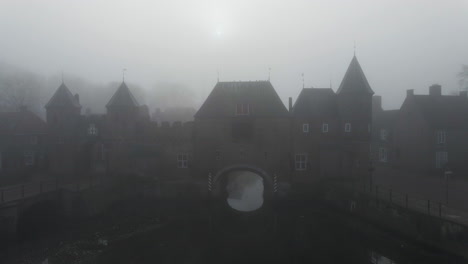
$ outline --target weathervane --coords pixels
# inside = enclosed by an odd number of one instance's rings
[[[269,67],[268,77],[268,81],[270,81],[271,69],[271,67]]]
[[[61,75],[62,85],[64,82],[64,75],[62,70]]]
[[[122,82],[126,81],[125,80],[125,73],[127,70],[128,69],[124,68],[122,70]]]
[[[354,57],[356,54],[356,41],[354,41]]]
[[[302,79],[303,89],[305,87],[304,74],[303,72],[302,74]]]

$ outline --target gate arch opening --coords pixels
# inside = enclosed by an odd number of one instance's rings
[[[238,212],[252,212],[262,208],[266,199],[270,197],[272,193],[272,183],[271,179],[267,173],[261,169],[253,166],[245,165],[235,165],[226,167],[218,172],[213,179],[214,189],[212,193],[214,196],[220,198],[226,202],[229,207]]]
[[[228,204],[232,209],[243,212],[249,212],[254,211],[262,207],[264,200],[263,193],[264,195],[264,187],[263,178],[256,173],[250,171],[242,170],[238,170],[229,172],[226,176],[226,180],[227,182],[225,186],[226,187],[227,197],[226,199]]]

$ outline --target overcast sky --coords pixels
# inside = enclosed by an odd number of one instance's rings
[[[0,61],[16,65],[44,75],[69,74],[77,75],[99,83],[121,80],[122,68],[127,68],[126,80],[150,89],[156,82],[170,82],[186,84],[197,92],[202,101],[216,83],[218,70],[221,81],[242,80],[264,80],[268,78],[268,69],[271,68],[271,81],[285,103],[290,95],[295,99],[302,88],[301,72],[304,72],[306,87],[332,87],[337,89],[353,55],[353,46],[356,41],[356,54],[373,90],[384,97],[384,108],[396,108],[400,106],[407,89],[415,89],[415,93],[427,93],[427,87],[433,83],[440,83],[445,93],[458,90],[456,75],[462,64],[468,64],[468,0],[393,0],[389,1],[301,0],[232,0],[228,1],[190,0],[153,0],[149,1],[87,0],[0,0]]]

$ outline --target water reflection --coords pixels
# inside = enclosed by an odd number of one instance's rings
[[[370,260],[372,264],[397,264],[397,263],[390,259],[377,253],[373,251],[370,251],[369,256],[370,254]]]
[[[231,208],[239,211],[246,212],[253,211],[259,209],[263,204],[263,190],[264,192],[263,178],[257,174],[249,171],[235,171],[226,176],[228,181],[226,187],[228,194],[227,202]]]

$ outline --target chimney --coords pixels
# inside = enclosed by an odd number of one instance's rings
[[[408,91],[407,89],[407,97],[415,96],[414,95],[414,90],[413,89],[409,89]]]
[[[289,97],[289,112],[293,111],[292,110],[292,97]]]
[[[460,91],[459,95],[464,98],[467,98],[468,96],[468,91]]]
[[[434,84],[429,87],[429,95],[434,96],[441,96],[441,85],[437,84]]]
[[[372,97],[372,107],[373,111],[383,111],[382,104],[382,97],[377,95]]]
[[[79,100],[79,94],[75,94],[74,97],[77,102],[80,103]]]

